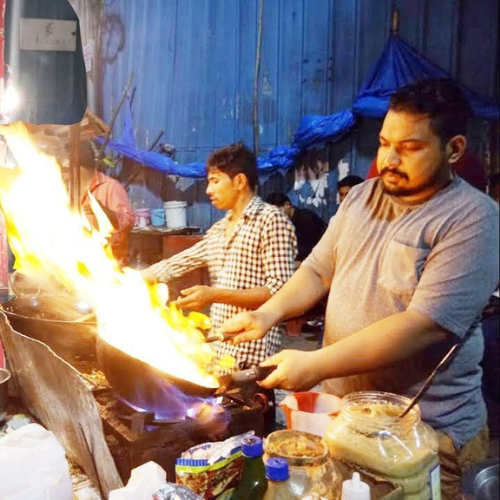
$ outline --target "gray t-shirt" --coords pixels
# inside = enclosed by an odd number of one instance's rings
[[[359,390],[374,390],[391,392],[412,397],[455,340],[461,339],[465,342],[447,369],[439,374],[421,402],[422,418],[435,428],[450,435],[459,447],[478,432],[486,424],[486,411],[481,392],[481,369],[479,365],[483,351],[483,339],[480,327],[472,327],[499,281],[498,246],[498,204],[458,177],[429,200],[420,204],[405,204],[384,192],[380,179],[369,180],[353,188],[332,220],[324,236],[303,265],[309,266],[331,283],[326,315],[324,345],[330,345],[388,316],[408,309],[420,312],[453,334],[454,339],[434,345],[421,354],[379,371],[325,381],[324,390],[340,395]]]

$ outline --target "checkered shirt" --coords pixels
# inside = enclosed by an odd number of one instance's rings
[[[294,229],[289,219],[275,207],[264,202],[256,195],[250,202],[237,222],[230,240],[226,243],[225,230],[232,211],[211,227],[200,242],[168,259],[154,265],[155,272],[161,281],[169,281],[197,268],[208,267],[211,286],[224,289],[249,289],[266,286],[272,294],[276,293],[291,276],[295,268],[294,261],[297,251],[297,243]],[[219,358],[223,355],[229,354],[236,358],[236,369],[244,369],[259,363],[279,350],[284,327],[278,325],[272,328],[264,338],[234,346],[221,342],[215,342],[213,346]],[[226,320],[246,309],[228,304],[213,303],[210,310],[213,330],[217,329]]]

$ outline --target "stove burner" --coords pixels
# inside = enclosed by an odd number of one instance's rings
[[[118,404],[116,407],[116,415],[123,421],[130,422],[131,430],[139,434],[147,430],[151,430],[156,426],[169,425],[185,421],[195,421],[203,417],[203,411],[209,411],[216,415],[232,409],[248,407],[252,405],[251,401],[240,391],[233,391],[215,397],[202,403],[196,408],[187,409],[186,415],[181,418],[171,418],[167,415],[163,415],[140,408],[118,395],[116,397]]]

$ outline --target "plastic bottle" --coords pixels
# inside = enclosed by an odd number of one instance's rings
[[[342,487],[342,493],[341,500],[370,500],[371,496],[370,493],[370,489],[369,485],[361,481],[359,472],[353,472],[352,479],[344,480]]]
[[[264,496],[267,486],[267,482],[265,468],[262,457],[263,453],[263,447],[262,438],[255,436],[247,436],[242,439],[242,451],[244,458],[244,463],[243,476],[241,481],[231,496],[231,500],[261,500]]]
[[[289,478],[289,467],[286,459],[277,457],[270,457],[266,463],[266,476],[268,480],[268,487],[263,500],[291,500],[299,498],[293,492]]]

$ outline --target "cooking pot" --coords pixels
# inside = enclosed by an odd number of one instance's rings
[[[78,322],[78,318],[83,316],[82,312],[76,302],[67,298],[62,298],[50,296],[39,296],[35,298],[24,297],[16,298],[2,304],[2,308],[14,330],[22,334],[40,341],[47,345],[65,360],[70,361],[79,358],[87,359],[95,355],[95,344],[97,325],[95,321]]]
[[[97,357],[99,366],[110,384],[124,400],[138,408],[153,412],[158,415],[177,413],[179,405],[185,409],[194,401],[211,397],[232,387],[243,386],[264,378],[277,367],[262,368],[254,367],[247,370],[243,370],[219,378],[219,387],[205,387],[161,371],[113,346],[98,336],[96,346]]]

